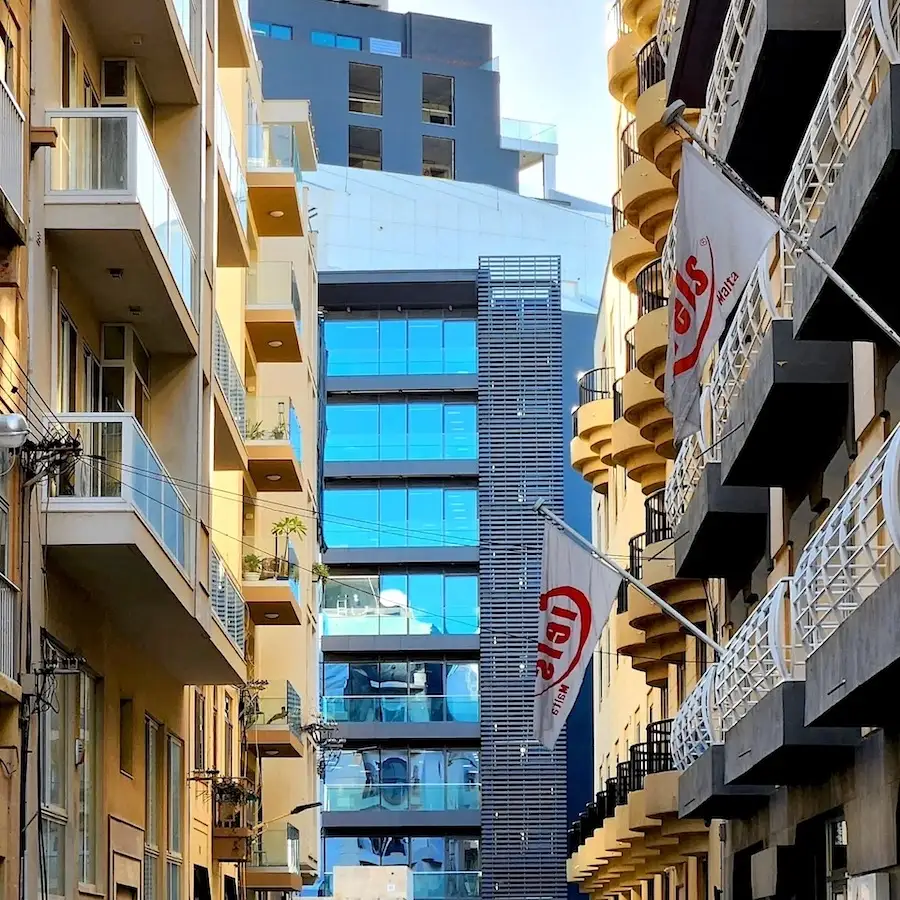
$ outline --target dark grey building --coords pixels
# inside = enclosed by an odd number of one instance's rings
[[[329,574],[321,609],[323,711],[338,724],[346,742],[339,761],[325,773],[321,893],[329,892],[328,874],[338,865],[406,865],[411,867],[415,898],[486,897],[562,899],[565,895],[566,741],[551,753],[537,746],[532,736],[534,645],[540,577],[542,524],[531,507],[540,496],[562,511],[564,428],[562,385],[563,336],[559,257],[481,257],[477,271],[321,272],[319,289],[328,355],[323,514]]]
[[[320,163],[374,169],[488,184],[517,191],[520,163],[535,162],[536,144],[547,144],[547,135],[523,132],[502,142],[511,149],[502,149],[499,104],[499,75],[492,60],[491,26],[412,13],[402,14],[371,7],[328,0],[251,0],[250,9],[259,54],[263,64],[263,88],[266,99],[289,99],[301,96],[310,99]]]

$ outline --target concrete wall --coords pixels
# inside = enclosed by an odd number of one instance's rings
[[[263,65],[263,87],[266,98],[281,99],[303,96],[310,99],[320,163],[347,166],[349,125],[382,129],[383,170],[422,175],[422,135],[454,139],[456,180],[488,184],[516,192],[518,183],[518,154],[499,148],[499,74],[479,67],[490,59],[490,29],[486,26],[412,14],[405,15],[319,0],[254,0],[251,6],[252,19],[292,26],[293,41],[256,38]],[[354,61],[383,68],[383,113],[380,117],[348,112],[349,63]],[[455,79],[454,126],[426,125],[422,120],[422,73],[449,75]],[[333,32],[362,38],[362,52],[312,45],[309,34],[312,30]],[[404,46],[404,58],[367,52],[369,37],[400,41]]]

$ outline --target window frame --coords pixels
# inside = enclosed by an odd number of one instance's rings
[[[383,67],[376,64],[351,60],[348,65],[348,98],[349,112],[356,114],[377,117],[383,117],[384,96],[384,82]],[[378,79],[377,100],[354,95],[353,78],[354,69],[368,69],[377,70]],[[361,105],[377,105],[377,111],[361,108],[354,108],[354,103]]]
[[[421,94],[422,120],[424,124],[440,127],[454,127],[456,123],[455,106],[455,76],[438,73],[422,72],[422,90]],[[429,78],[449,81],[450,93],[449,109],[445,112],[437,107],[431,107],[427,106],[426,89],[426,82]],[[444,117],[449,121],[434,121],[431,117],[436,114]]]
[[[383,132],[381,128],[359,125],[351,122],[348,126],[348,167],[362,169],[372,171],[383,171],[384,159],[383,155],[384,151]],[[355,165],[353,161],[353,135],[354,131],[361,132],[367,132],[378,135],[377,165]],[[371,163],[376,161],[376,159],[359,155],[356,157],[366,163]]]
[[[197,771],[204,771],[206,767],[206,699],[203,690],[199,688],[194,691],[194,741],[193,768]]]
[[[425,134],[422,137],[422,176],[445,180],[456,180],[456,174],[455,139]],[[449,165],[446,167],[447,175],[434,174],[440,169],[444,170],[444,164],[436,162],[429,163],[426,159],[426,146],[429,141],[449,145],[450,155]]]
[[[94,890],[98,884],[98,837],[97,794],[100,788],[99,773],[99,743],[102,733],[100,691],[100,681],[93,674],[82,671],[79,677],[79,715],[78,726],[82,752],[78,775],[79,788],[77,825],[78,845],[78,884]],[[90,814],[85,816],[84,798],[89,798]]]

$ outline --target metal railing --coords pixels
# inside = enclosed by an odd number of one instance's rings
[[[659,49],[657,38],[653,37],[641,49],[638,53],[636,59],[638,74],[638,97],[651,88],[665,79],[665,61]]]
[[[645,524],[646,544],[650,545],[665,540],[669,540],[674,536],[666,513],[665,502],[666,489],[662,489],[647,497],[645,504]]]
[[[626,761],[624,762],[618,762],[616,766],[615,793],[615,800],[616,806],[622,806],[627,804],[628,798],[630,779],[630,763]]]
[[[634,337],[634,326],[625,332],[624,339],[626,362],[626,374],[636,368],[636,351]]]
[[[668,303],[669,287],[664,277],[661,259],[657,259],[644,268],[636,277],[636,285],[638,300],[638,318],[658,309],[666,307]]]
[[[671,734],[671,746],[672,758],[676,769],[684,771],[715,744],[721,744],[723,740],[721,721],[713,703],[713,688],[717,665],[715,664],[708,668],[681,706],[673,720]]]
[[[220,320],[217,313],[214,322],[214,373],[227,402],[236,426],[242,437],[246,434],[247,415],[246,410],[246,393],[243,381]]]
[[[672,718],[649,723],[647,727],[647,775],[671,771],[674,767],[671,750],[671,739],[673,722]]]
[[[244,435],[246,442],[289,442],[297,462],[302,462],[302,434],[296,411],[290,397],[262,397],[254,395],[245,395],[245,404],[246,426]]]
[[[611,201],[613,225],[613,231],[614,233],[625,227],[627,223],[622,206],[622,194],[621,190],[617,190],[614,194]]]
[[[134,202],[139,204],[154,235],[184,302],[192,317],[197,318],[198,275],[199,271],[196,254],[176,201],[139,110],[126,108],[87,108],[48,111],[48,123],[58,130],[57,144],[47,157],[47,203],[120,204]]]
[[[213,611],[225,632],[242,654],[245,652],[246,618],[246,605],[238,585],[216,550],[211,545],[210,550],[210,599]]]
[[[847,490],[806,545],[796,565],[792,588],[793,619],[797,637],[808,655],[816,651],[841,625],[900,565],[900,429],[895,429],[872,461]]]
[[[612,384],[614,376],[614,369],[610,367],[593,368],[579,377],[578,381],[579,393],[579,407],[595,400],[612,398]]]
[[[576,405],[571,411],[572,430],[572,434],[573,438],[579,437],[579,431],[577,413],[578,415],[578,408]]]
[[[289,261],[258,261],[248,273],[247,307],[293,309],[298,335],[302,330],[302,311],[300,293],[293,263]]]
[[[758,0],[731,0],[727,9],[710,79],[707,85],[705,108],[705,138],[715,148],[727,111],[733,105],[732,96],[746,44],[747,36],[755,15]]]
[[[667,65],[668,57],[673,37],[677,24],[677,15],[679,0],[663,0],[657,26],[657,42],[660,53]]]
[[[4,576],[0,573],[0,673],[15,681],[18,674],[18,643],[20,634],[19,623],[19,615],[18,588],[14,585]]]
[[[258,801],[255,792],[255,787],[252,781],[243,777],[217,776],[211,785],[213,802],[213,826],[217,829],[252,829],[257,823],[256,814]]]
[[[620,172],[619,170],[620,182],[626,170],[637,162],[642,158],[637,146],[637,134],[636,130],[637,126],[636,120],[632,119],[623,129],[620,138]]]
[[[226,175],[238,212],[242,227],[246,232],[248,221],[248,188],[241,157],[218,81],[216,85],[215,111],[216,147]]]
[[[324,784],[324,812],[354,812],[376,809],[414,811],[445,811],[476,810],[481,808],[481,783],[433,783],[412,782],[408,783]]]
[[[630,574],[639,580],[643,578],[643,556],[647,543],[645,532],[629,538],[629,561],[628,570]]]
[[[190,578],[193,572],[193,523],[190,507],[153,448],[149,439],[133,415],[121,413],[60,413],[55,417],[66,426],[72,435],[80,438],[83,456],[73,472],[57,476],[49,484],[53,504],[59,508],[100,508],[112,498],[118,498],[130,504],[171,557]]]
[[[608,14],[608,20],[613,26],[618,37],[631,33],[631,28],[624,20],[621,7],[621,0],[614,0],[609,9]]]
[[[613,412],[614,420],[618,420],[624,416],[624,400],[622,392],[622,378],[614,382],[612,390],[613,404]]]
[[[620,581],[617,591],[617,614],[622,614],[628,612],[628,589],[629,583],[624,579]]]
[[[690,434],[682,443],[676,457],[672,473],[668,481],[665,496],[665,509],[669,527],[674,531],[681,520],[699,482],[706,465],[711,462],[721,462],[721,444],[715,444],[704,450],[699,434]],[[700,402],[706,402],[705,396]]]
[[[10,88],[0,76],[0,189],[20,219],[24,220],[24,133],[25,117]]]
[[[662,272],[663,284],[668,291],[674,279],[675,273],[675,256],[677,237],[677,204],[665,243],[660,260]]]
[[[793,642],[790,615],[790,579],[782,579],[761,601],[730,640],[716,666],[713,690],[713,704],[721,719],[723,733],[727,732],[761,700],[784,681],[802,679],[804,672],[803,655]]]

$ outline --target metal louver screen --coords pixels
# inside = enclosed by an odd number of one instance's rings
[[[560,257],[481,257],[478,265],[480,600],[481,605],[482,897],[510,900],[563,900],[566,895],[566,770],[565,731],[553,752],[544,751],[533,739],[533,689],[543,521],[533,511],[534,500],[543,496],[554,511],[563,513],[562,320],[560,290]]]

